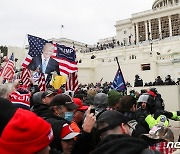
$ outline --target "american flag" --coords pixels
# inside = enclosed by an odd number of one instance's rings
[[[22,67],[26,68],[31,62],[33,57],[37,56],[42,55],[42,50],[45,44],[49,42],[48,41],[38,37],[30,35],[28,35],[29,49],[28,55],[26,57],[23,63],[22,62]]]
[[[25,68],[23,68],[23,70],[20,76],[21,81],[22,79],[23,85],[24,85],[28,87],[29,85],[30,87],[31,81],[30,82],[31,75],[31,71],[29,69]]]
[[[59,64],[60,75],[64,75],[68,76],[68,74],[73,73],[77,75],[75,72],[77,72],[78,68],[77,69],[76,52],[73,48],[67,47],[66,46],[55,43],[53,43],[55,48],[54,49],[54,55],[50,58],[54,58]],[[45,44],[49,42],[48,41],[41,38],[30,35],[28,35],[29,49],[28,55],[25,59],[22,65],[22,66],[26,68],[31,62],[33,57],[38,56],[42,54],[42,50]],[[71,79],[71,77],[68,77],[68,80],[70,81]],[[42,79],[45,80],[45,79],[46,78]],[[73,82],[69,82],[70,83],[72,83]],[[38,84],[41,85],[41,83]]]
[[[66,85],[66,92],[68,90],[75,91],[76,92],[78,88],[78,76],[77,72],[72,73],[68,74]]]
[[[14,55],[13,52],[5,66],[4,67],[1,72],[1,75],[0,76],[4,77],[4,79],[12,79],[13,78],[15,73],[14,68],[15,64],[14,63]]]
[[[53,43],[55,48],[54,49],[54,53],[52,57],[53,58],[58,62],[59,62],[59,66],[60,74],[62,75],[66,75],[66,76],[70,73],[72,73],[78,70],[77,66],[76,57],[76,52],[73,48],[64,46],[65,45],[56,44],[58,43]],[[37,56],[42,55],[42,50],[45,44],[49,42],[48,41],[38,37],[30,35],[28,35],[29,49],[28,55],[27,56],[22,64],[22,65],[25,69],[31,62],[33,57]]]
[[[42,73],[40,73],[38,85],[40,91],[46,91],[46,86],[45,75]]]

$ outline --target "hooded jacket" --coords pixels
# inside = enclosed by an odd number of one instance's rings
[[[93,154],[100,154],[98,153],[105,154],[121,154],[119,153],[126,154],[130,154],[134,153],[138,154],[142,153],[142,151],[148,147],[142,140],[134,138],[126,134],[122,134],[124,135],[109,135],[101,141],[97,147],[92,153]]]

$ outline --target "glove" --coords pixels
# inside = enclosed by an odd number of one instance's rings
[[[165,110],[163,110],[160,112],[163,116],[164,114],[168,119],[169,117],[169,119],[173,117],[173,113]]]
[[[141,114],[137,120],[137,121],[141,123],[145,122],[145,118],[151,113],[147,110],[143,110]]]

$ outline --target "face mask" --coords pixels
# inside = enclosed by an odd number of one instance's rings
[[[72,112],[65,112],[65,117],[64,118],[70,122],[72,121],[74,113]]]

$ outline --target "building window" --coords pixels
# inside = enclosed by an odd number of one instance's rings
[[[143,71],[150,70],[150,64],[141,64],[141,70]]]
[[[145,26],[145,22],[143,21],[144,22],[139,22],[138,25],[139,39],[140,42],[145,41],[146,37]]]
[[[128,31],[124,30],[124,34],[127,34],[127,32]]]
[[[169,37],[170,33],[169,35],[169,20],[167,15],[166,17],[162,17],[161,20],[161,29],[162,39],[168,37]]]
[[[157,17],[156,19],[152,19],[151,22],[151,31],[152,35],[151,35],[153,40],[156,39],[160,38],[159,37],[159,22]]]
[[[172,0],[169,0],[169,3],[172,4],[173,4]]]
[[[175,36],[180,35],[180,18],[179,14],[174,14],[176,15],[172,15],[171,17],[172,31],[172,36]]]

